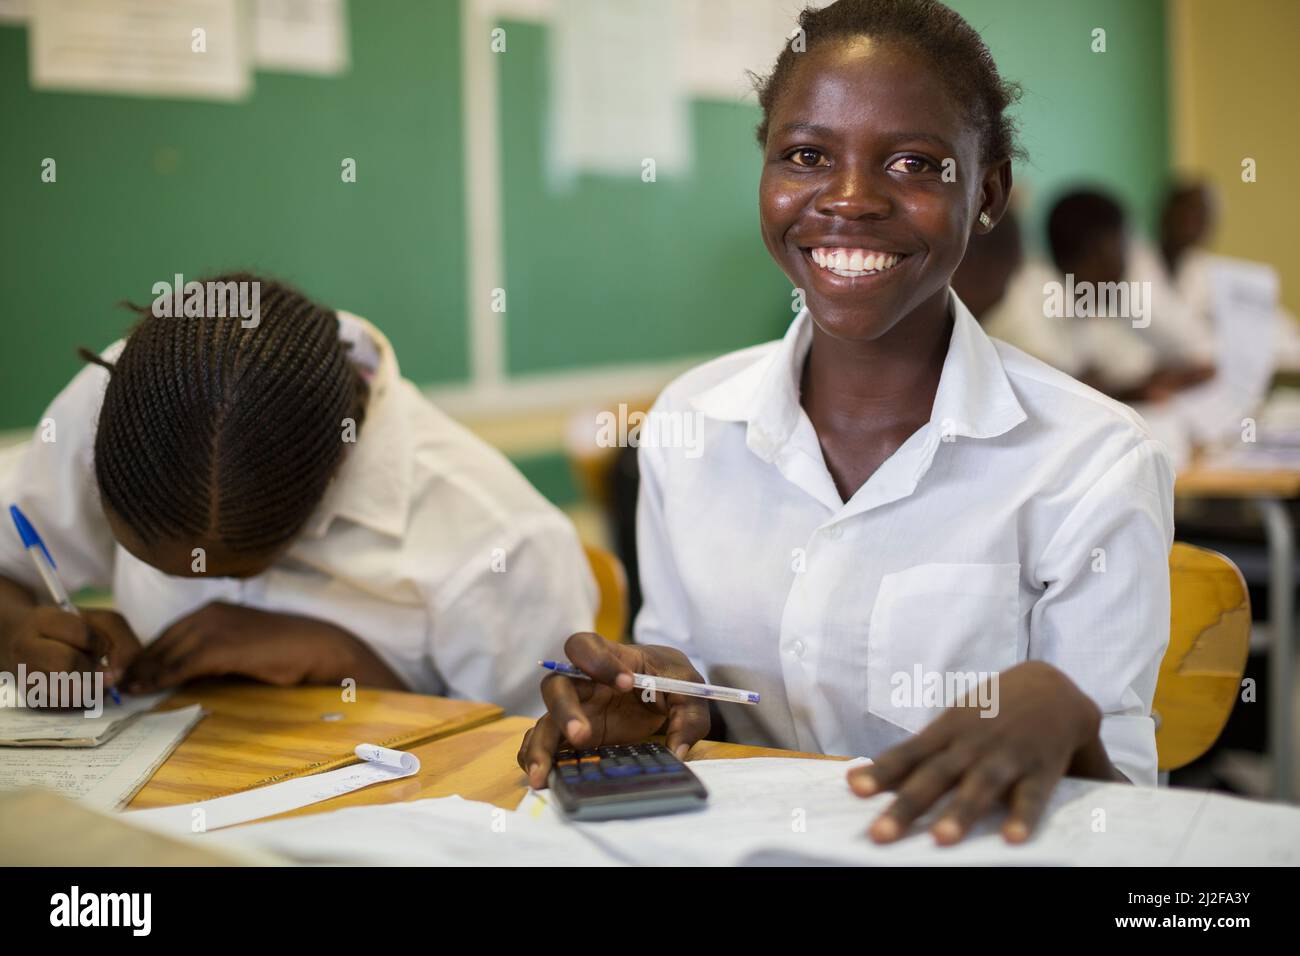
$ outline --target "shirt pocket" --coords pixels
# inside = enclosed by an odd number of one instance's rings
[[[1016,664],[1018,653],[1019,597],[1019,564],[933,564],[915,566],[883,577],[871,614],[868,632],[866,705],[870,714],[916,734],[965,691],[972,703],[982,681]]]

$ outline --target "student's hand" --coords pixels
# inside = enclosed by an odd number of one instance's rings
[[[551,673],[541,682],[547,713],[526,733],[517,758],[534,789],[545,789],[554,754],[565,740],[576,749],[640,742],[655,734],[666,733],[667,747],[683,760],[690,746],[707,735],[711,720],[705,699],[645,691],[633,688],[633,673],[699,682],[704,680],[681,651],[661,646],[615,644],[593,633],[572,634],[564,646],[569,661],[593,679],[588,681]]]
[[[281,686],[309,683],[333,683],[350,676],[360,684],[404,689],[404,685],[361,641],[342,628],[321,620],[214,601],[174,623],[136,658],[126,677],[126,688],[135,694],[173,687],[197,678],[236,675]]]
[[[869,835],[879,843],[891,842],[905,835],[910,825],[944,797],[953,797],[930,830],[937,842],[946,845],[958,842],[973,824],[1004,803],[1011,808],[1001,830],[1007,842],[1018,843],[1028,839],[1058,781],[1066,775],[1117,781],[1126,779],[1111,765],[1099,738],[1101,714],[1096,705],[1061,671],[1043,662],[1027,661],[999,674],[997,716],[981,717],[979,707],[950,707],[914,737],[881,754],[872,765],[855,768],[848,775],[853,792],[865,798],[890,789],[897,793],[891,805],[870,825]]]
[[[104,671],[106,686],[114,687],[141,649],[140,642],[122,616],[114,611],[99,609],[81,609],[80,616],[51,606],[35,606],[26,611],[3,640],[0,657],[12,671],[21,663],[31,672],[50,673],[90,673]],[[107,667],[101,663],[105,657],[108,661]]]

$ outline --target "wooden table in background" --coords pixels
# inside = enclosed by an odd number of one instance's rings
[[[1294,801],[1293,741],[1294,645],[1295,622],[1294,585],[1295,531],[1287,503],[1300,496],[1300,471],[1289,469],[1260,469],[1222,468],[1195,459],[1191,465],[1176,476],[1175,495],[1181,498],[1216,498],[1249,501],[1260,514],[1266,534],[1270,563],[1269,616],[1272,641],[1269,658],[1270,676],[1268,729],[1273,771],[1273,796],[1279,799]]]
[[[356,762],[354,747],[365,742],[402,750],[498,720],[503,710],[492,704],[365,688],[356,689],[356,701],[344,703],[338,687],[275,687],[259,684],[212,681],[187,686],[163,704],[161,710],[201,703],[208,712],[132,801],[128,809],[145,809],[207,799],[309,773],[317,773]]]

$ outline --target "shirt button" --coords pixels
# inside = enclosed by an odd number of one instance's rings
[[[842,537],[843,531],[842,527],[837,523],[826,530],[826,535],[832,539],[839,539]]]
[[[792,646],[792,651],[797,658],[803,658],[806,648],[803,642],[797,639]]]

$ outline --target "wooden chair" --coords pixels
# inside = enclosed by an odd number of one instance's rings
[[[617,458],[619,448],[601,445],[597,442],[598,430],[594,411],[586,409],[571,417],[566,430],[565,454],[577,485],[584,497],[606,511],[610,508],[609,473]],[[647,413],[653,403],[652,397],[623,402],[628,416],[638,413]],[[606,411],[617,415],[617,407]]]
[[[1203,755],[1218,738],[1237,700],[1246,661],[1251,623],[1249,598],[1244,579],[1235,564],[1219,553],[1176,541],[1170,553],[1171,595],[1170,643],[1162,661],[1153,703],[1159,770],[1165,772],[1185,766]]]
[[[621,562],[613,553],[593,545],[584,544],[584,549],[599,590],[600,600],[596,616],[595,625],[597,633],[614,642],[626,642],[628,626],[628,585],[625,571]]]

